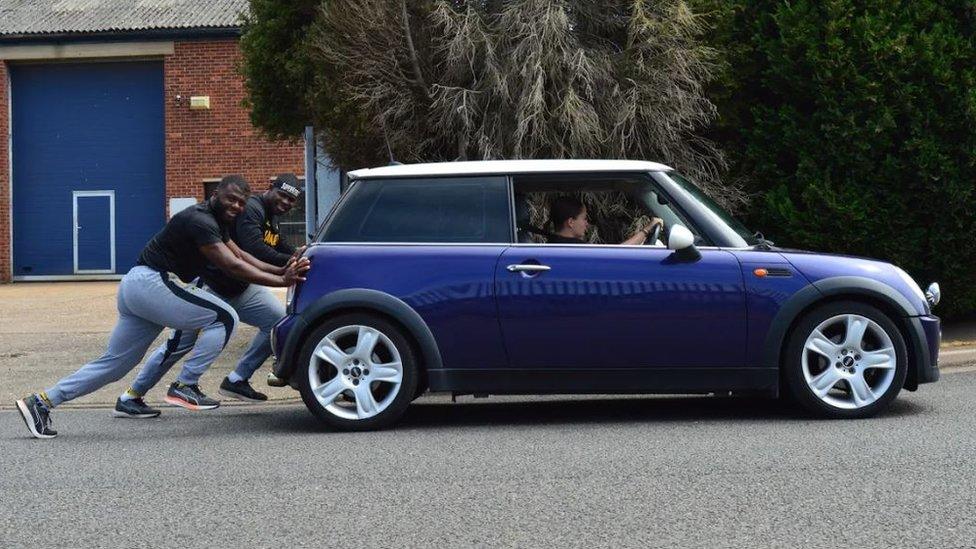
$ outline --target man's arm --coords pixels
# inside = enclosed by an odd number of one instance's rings
[[[283,274],[284,270],[284,266],[280,267],[261,261],[243,250],[235,243],[231,239],[225,243],[235,255],[255,267],[264,272],[277,275]]]
[[[222,242],[204,245],[199,248],[201,252],[211,264],[219,268],[232,277],[248,282],[267,286],[280,287],[290,286],[298,281],[305,281],[304,274],[309,268],[309,262],[307,258],[303,258],[288,265],[281,275],[270,274],[259,269],[238,256],[226,245]]]
[[[239,216],[236,222],[236,242],[241,250],[266,263],[284,266],[292,255],[277,251],[264,243],[262,227],[264,219],[264,212],[260,207],[253,205],[249,202]]]

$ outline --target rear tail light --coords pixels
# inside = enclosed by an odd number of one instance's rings
[[[293,309],[293,301],[295,296],[296,290],[296,285],[292,285],[287,288],[285,305],[286,303],[286,312],[291,313]]]
[[[288,287],[286,295],[286,314],[293,314],[294,310],[295,301],[300,290],[302,283],[300,282]],[[312,258],[308,254],[307,249],[302,255],[302,257],[308,258],[311,263]],[[305,273],[306,278],[311,271],[310,270]]]
[[[276,339],[277,325],[271,331],[270,335],[271,349],[276,359],[278,358],[277,343]]]

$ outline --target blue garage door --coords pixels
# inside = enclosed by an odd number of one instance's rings
[[[111,62],[99,63],[14,65],[10,67],[12,112],[13,212],[13,274],[17,277],[124,273],[133,266],[142,247],[164,223],[164,144],[163,79],[162,62]]]

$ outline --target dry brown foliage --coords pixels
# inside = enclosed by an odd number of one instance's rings
[[[698,181],[714,198],[733,208],[745,199],[740,189],[719,183],[726,164],[719,149],[696,133],[710,123],[717,113],[703,93],[714,72],[713,52],[698,42],[703,24],[683,0],[596,1],[590,0],[449,1],[445,0],[325,0],[314,28],[313,54],[320,69],[317,79],[321,97],[315,104],[315,123],[339,167],[348,168],[385,162],[388,145],[396,159],[405,162],[529,158],[621,158],[654,160],[669,164]]]

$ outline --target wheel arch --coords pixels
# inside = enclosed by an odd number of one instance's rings
[[[357,312],[374,314],[384,318],[401,328],[412,346],[419,360],[420,377],[418,385],[427,383],[427,370],[443,368],[439,349],[433,335],[423,318],[409,305],[395,296],[372,289],[344,289],[326,295],[319,298],[297,315],[299,321],[296,326],[288,335],[282,355],[285,360],[280,369],[280,373],[290,381],[297,367],[296,360],[305,339],[314,329],[327,319],[338,315]]]
[[[928,364],[928,350],[923,342],[921,329],[912,318],[917,315],[909,301],[894,289],[878,281],[859,277],[833,277],[815,282],[798,291],[785,302],[772,321],[764,342],[762,361],[763,367],[781,368],[783,355],[790,335],[800,320],[814,308],[837,301],[856,301],[875,307],[888,316],[897,327],[907,347],[909,361],[905,389],[916,390],[918,383],[918,371],[921,364]]]

